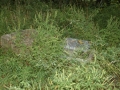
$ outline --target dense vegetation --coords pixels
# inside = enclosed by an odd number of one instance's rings
[[[35,29],[39,32],[33,45],[30,49],[30,53],[22,53],[18,55],[15,54],[10,50],[6,52],[3,48],[0,48],[0,90],[119,90],[120,88],[120,5],[116,4],[117,0],[112,2],[109,7],[105,5],[101,7],[95,8],[89,1],[85,2],[81,5],[75,3],[71,3],[67,4],[62,2],[62,3],[43,2],[38,0],[27,0],[22,4],[17,2],[13,4],[9,3],[8,4],[6,0],[2,0],[5,1],[1,3],[0,14],[0,37],[4,34],[16,31],[20,31],[24,29]],[[83,63],[73,60],[68,60],[65,58],[61,58],[61,56],[64,56],[64,49],[62,45],[64,44],[64,39],[67,37],[76,38],[91,41],[92,45],[91,50],[94,50],[94,55],[93,62],[87,63],[88,64]],[[12,1],[8,0],[8,3]]]

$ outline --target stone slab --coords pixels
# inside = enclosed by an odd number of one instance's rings
[[[74,60],[82,62],[88,62],[92,60],[93,56],[93,51],[90,49],[91,45],[90,41],[85,40],[81,40],[74,38],[66,38],[65,41],[65,47],[64,45],[66,56],[65,57],[69,60]]]
[[[21,48],[20,47],[24,46],[28,47],[32,46],[33,40],[34,42],[33,35],[37,32],[33,29],[25,29],[27,30],[18,31],[20,32],[15,32],[8,34],[2,35],[0,39],[0,43],[2,48],[6,48],[7,50],[7,48],[11,49],[16,53],[20,53]]]

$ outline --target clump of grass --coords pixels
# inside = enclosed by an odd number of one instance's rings
[[[98,8],[99,12],[98,11],[97,15],[94,15],[96,16],[92,19],[96,22],[96,24],[97,22],[100,27],[100,29],[103,29],[107,27],[107,23],[109,22],[107,22],[111,17],[112,16],[113,16],[119,19],[120,19],[120,15],[119,17],[120,13],[119,10],[120,12],[120,6],[116,4],[117,5],[111,5],[111,6],[99,9]]]
[[[84,90],[89,89],[87,88],[95,90],[98,89],[112,89],[112,84],[113,83],[109,82],[110,79],[109,75],[108,77],[106,71],[102,68],[96,63],[92,63],[87,65],[81,64],[77,66],[67,67],[69,68],[65,70],[64,69],[59,71],[56,71],[56,73],[53,78],[49,79],[48,80],[49,83],[47,87],[51,89],[49,90],[54,89],[66,89],[77,90],[75,89],[82,90],[80,89]],[[74,69],[72,68],[74,67]]]
[[[83,39],[90,40],[94,39],[98,32],[98,30],[93,21],[92,22],[92,17],[93,19],[94,15],[90,15],[85,13],[83,9],[80,9],[75,6],[65,6],[67,7],[63,7],[61,11],[65,11],[63,12],[58,11],[56,18],[56,21],[60,21],[55,23],[57,23],[57,24],[61,29],[62,31],[63,29],[64,35],[62,36],[66,37],[70,37]],[[97,12],[95,9],[94,13]]]

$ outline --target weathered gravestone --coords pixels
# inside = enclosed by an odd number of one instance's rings
[[[89,41],[76,39],[72,38],[66,38],[65,42],[65,46],[64,49],[65,47],[66,58],[69,60],[74,60],[87,63],[88,62],[90,62],[93,58],[94,53],[93,52],[90,48],[91,45]]]
[[[17,54],[21,53],[23,51],[29,49],[27,48],[31,47],[34,40],[33,37],[35,33],[36,35],[36,30],[32,29],[25,29],[27,30],[23,30],[19,32],[15,32],[8,34],[6,34],[2,36],[1,36],[0,40],[1,38],[0,44],[1,42],[1,47],[6,49],[10,49]],[[22,50],[22,47],[25,47],[24,50]]]

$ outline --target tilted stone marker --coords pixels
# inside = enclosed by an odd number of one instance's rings
[[[35,33],[36,35],[36,30],[32,29],[25,29],[27,30],[23,30],[19,32],[15,32],[8,34],[4,34],[6,35],[1,36],[0,40],[1,39],[0,43],[1,41],[1,47],[7,49],[8,49],[8,48],[13,50],[13,53],[14,51],[17,55],[18,54],[22,51],[21,48],[23,46],[27,47],[27,48],[31,47],[34,40],[33,37]]]

